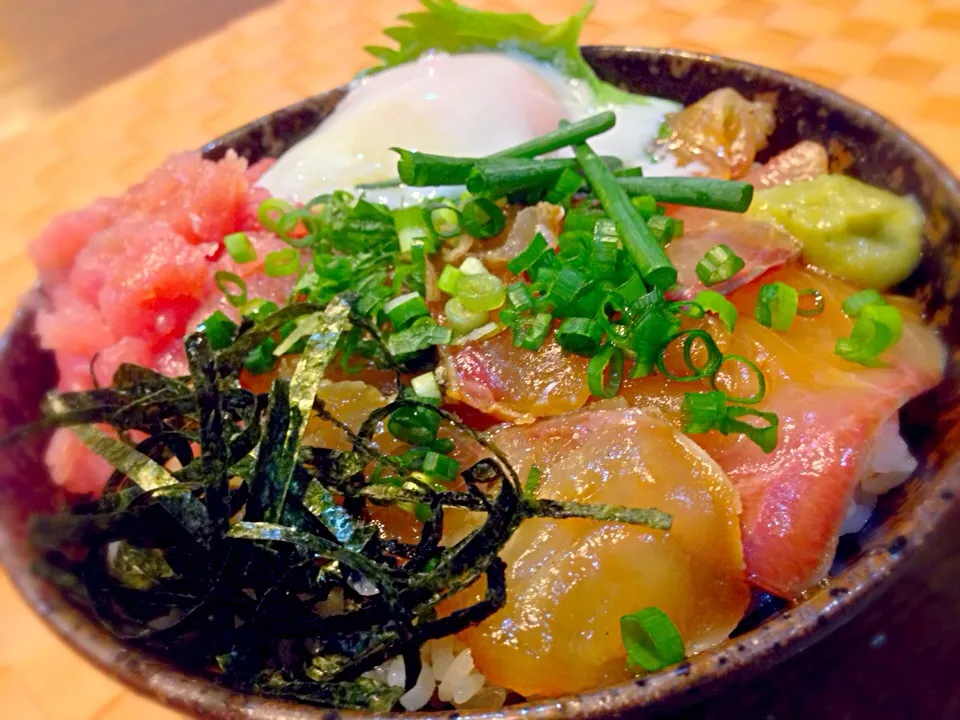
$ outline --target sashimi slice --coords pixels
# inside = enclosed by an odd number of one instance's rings
[[[758,187],[770,187],[797,181],[813,179],[829,171],[829,157],[826,149],[817,142],[804,140],[775,156],[765,163],[751,170],[742,180]]]
[[[853,322],[842,312],[841,303],[857,289],[842,281],[824,277],[794,265],[769,272],[766,282],[783,281],[798,289],[814,288],[823,294],[826,309],[819,317],[797,317],[785,334],[763,327],[752,318],[759,283],[739,289],[729,296],[741,314],[734,334],[728,334],[713,320],[710,329],[724,353],[739,354],[754,360],[765,375],[768,390],[758,409],[778,414],[780,426],[778,446],[768,455],[743,436],[722,436],[715,432],[694,437],[725,470],[742,495],[744,551],[749,576],[756,585],[782,596],[793,597],[817,583],[825,574],[833,557],[842,522],[858,482],[872,473],[873,443],[882,426],[911,398],[940,382],[945,352],[935,332],[923,324],[917,304],[904,298],[887,298],[903,312],[904,328],[902,340],[882,358],[889,367],[868,368],[842,359],[833,352],[837,338],[850,335]],[[676,384],[656,377],[626,383],[622,393],[633,405],[657,408],[679,425],[679,407],[683,393],[708,389],[705,383]]]
[[[709,289],[725,294],[752,281],[772,268],[780,266],[797,257],[802,249],[800,243],[784,230],[774,224],[752,220],[736,214],[690,209],[677,211],[676,217],[684,220],[684,234],[669,244],[665,252],[678,272],[677,286],[667,294],[673,299],[691,299],[707,287],[696,275],[696,266],[708,251],[718,244],[724,244],[745,262],[744,268],[727,280],[710,286]]]
[[[552,337],[536,352],[513,346],[510,332],[501,332],[494,336],[458,347],[442,350],[444,374],[447,381],[446,394],[449,400],[462,403],[500,419],[521,423],[529,423],[540,417],[557,415],[581,408],[589,397],[586,375],[588,359],[563,351]]]
[[[524,478],[533,463],[542,470],[539,497],[658,508],[674,515],[670,532],[584,520],[530,520],[523,523],[501,553],[508,566],[506,606],[482,624],[463,633],[479,670],[494,684],[507,686],[528,697],[557,695],[597,687],[629,677],[619,630],[619,617],[651,605],[662,609],[678,627],[691,654],[725,639],[740,619],[748,603],[737,518],[740,501],[724,473],[703,451],[668,424],[635,408],[588,411],[497,431],[492,438]],[[455,599],[463,604],[476,597],[477,587]]]

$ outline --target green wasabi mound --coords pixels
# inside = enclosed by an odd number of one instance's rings
[[[920,262],[922,247],[923,212],[915,199],[899,196],[844,175],[824,175],[814,179],[758,191],[749,210],[751,215],[780,224],[802,242],[805,261],[830,273],[867,287],[884,289],[905,280]]]

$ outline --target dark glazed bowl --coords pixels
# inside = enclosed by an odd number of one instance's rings
[[[788,609],[749,617],[732,640],[663,672],[625,684],[577,695],[509,707],[486,717],[594,718],[646,707],[677,708],[736,679],[770,668],[852,617],[902,565],[905,557],[925,540],[949,510],[960,487],[960,353],[960,302],[960,185],[934,157],[901,130],[870,111],[826,89],[776,71],[727,59],[674,51],[596,47],[584,52],[602,78],[628,89],[690,103],[715,88],[730,85],[750,97],[760,92],[776,92],[778,124],[767,154],[777,153],[801,139],[816,139],[831,149],[831,162],[869,183],[916,196],[926,210],[927,257],[915,275],[900,289],[919,298],[951,348],[945,383],[904,409],[901,419],[910,445],[923,461],[910,483],[883,498],[871,523],[855,538],[842,541],[833,576],[808,598]],[[63,501],[40,462],[45,438],[35,437],[0,452],[0,558],[26,599],[55,631],[98,666],[137,690],[173,707],[202,717],[263,719],[363,717],[362,713],[333,711],[239,694],[208,679],[187,674],[116,640],[93,619],[72,605],[57,589],[30,572],[31,552],[24,537],[29,514],[51,510]],[[35,418],[41,396],[56,383],[56,371],[51,355],[39,349],[31,333],[38,296],[26,298],[0,349],[0,431]],[[343,90],[335,90],[284,109],[226,135],[203,149],[209,158],[219,158],[231,147],[251,160],[279,154],[325,119],[343,96]],[[436,713],[433,717],[463,717],[456,713]]]

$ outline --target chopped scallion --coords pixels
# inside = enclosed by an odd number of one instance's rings
[[[564,265],[560,269],[547,294],[546,299],[556,307],[561,308],[569,304],[574,298],[587,284],[587,279],[585,275],[577,270],[572,268],[568,265]]]
[[[493,202],[486,198],[476,198],[466,204],[461,212],[461,223],[464,230],[474,237],[483,239],[495,237],[503,231],[506,221],[503,211]]]
[[[437,280],[437,287],[443,292],[449,295],[453,295],[456,290],[456,286],[459,280],[462,276],[462,271],[452,265],[446,265]]]
[[[587,375],[589,389],[594,396],[603,399],[608,399],[614,397],[619,389],[622,381],[624,361],[623,352],[620,348],[612,345],[606,345],[595,355],[591,359],[588,365]]]
[[[604,111],[589,116],[576,122],[568,124],[550,132],[520,144],[494,154],[489,157],[494,158],[509,157],[516,158],[531,158],[582,142],[589,138],[602,133],[614,126],[616,122],[616,115],[611,111]]]
[[[738,311],[735,305],[720,293],[710,290],[706,290],[698,293],[694,301],[705,310],[717,314],[731,332],[734,330],[738,316]]]
[[[448,345],[452,338],[452,328],[439,326],[429,317],[421,317],[416,320],[408,327],[390,335],[386,342],[388,351],[395,357],[402,358],[429,348],[436,345]]]
[[[279,234],[281,233],[282,223],[285,216],[294,210],[293,206],[286,201],[275,197],[271,197],[262,201],[258,207],[257,214],[258,221],[265,230]]]
[[[233,342],[237,329],[237,325],[227,316],[221,310],[216,310],[197,326],[197,330],[206,334],[211,346],[214,350],[221,350],[227,347]]]
[[[215,283],[230,304],[235,307],[239,307],[245,305],[247,301],[247,287],[245,281],[236,274],[225,271],[217,271],[214,275]]]
[[[415,394],[419,397],[432,401],[440,401],[442,398],[442,394],[434,372],[426,372],[411,379],[411,386]]]
[[[507,263],[507,268],[512,274],[517,275],[528,270],[544,252],[549,250],[548,243],[541,233],[538,232],[527,246],[522,252]]]
[[[629,196],[651,195],[661,202],[742,213],[748,209],[752,200],[754,189],[752,185],[744,182],[696,177],[620,177],[617,181]]]
[[[300,267],[300,254],[298,250],[294,248],[287,248],[271,252],[266,255],[264,261],[264,271],[267,276],[272,277],[278,277],[296,274]]]
[[[451,329],[459,335],[463,335],[483,325],[488,321],[489,313],[485,310],[473,310],[466,307],[460,298],[454,297],[447,301],[444,310],[447,323]]]
[[[698,262],[695,269],[697,276],[705,285],[710,286],[726,281],[744,268],[745,262],[727,246],[723,244],[718,244],[707,251],[703,258]]]
[[[422,472],[446,481],[451,481],[455,479],[459,470],[460,464],[457,460],[433,451],[428,451],[424,456],[421,465]]]
[[[875,304],[884,304],[885,301],[882,295],[875,289],[865,289],[853,294],[844,301],[842,305],[843,312],[848,316],[856,318],[865,307]]]
[[[523,312],[532,309],[534,304],[533,298],[530,292],[529,287],[526,283],[518,281],[509,285],[506,289],[506,298],[508,306],[512,309],[518,312]]]
[[[429,308],[418,292],[411,292],[391,299],[384,306],[384,310],[396,330],[402,329],[417,318],[429,315]]]
[[[441,421],[440,415],[435,411],[427,407],[417,406],[411,407],[400,407],[392,413],[387,421],[387,429],[395,438],[413,445],[429,445],[436,439]]]
[[[711,384],[714,390],[721,390],[717,385],[717,378],[720,366],[728,362],[733,362],[741,364],[755,377],[757,390],[751,395],[744,397],[731,396],[727,393],[726,395],[729,402],[745,404],[756,404],[764,397],[766,388],[764,375],[758,366],[752,361],[740,355],[724,355],[722,360],[717,372],[711,377]]]
[[[710,334],[700,329],[688,329],[678,333],[671,338],[671,342],[683,338],[682,348],[684,363],[691,372],[689,375],[677,375],[667,368],[665,355],[669,348],[669,343],[663,347],[657,358],[657,367],[660,372],[671,380],[679,382],[690,382],[714,376],[722,361],[723,355]],[[706,352],[706,359],[699,367],[694,360],[694,344],[697,340],[701,341]]]
[[[489,274],[489,270],[485,266],[482,261],[475,257],[470,256],[463,261],[459,269],[461,276],[466,275],[482,275]]]
[[[598,351],[603,335],[603,326],[595,320],[586,318],[572,317],[563,320],[555,334],[557,343],[566,351],[591,358]]]
[[[686,655],[683,639],[675,625],[663,611],[655,607],[647,607],[637,612],[621,617],[620,624],[622,641],[627,652],[627,666],[639,668],[647,672],[653,672],[682,661]]]
[[[428,223],[428,217],[421,206],[410,206],[393,211],[393,216],[401,251],[408,254],[414,245],[422,245],[427,252],[434,252],[437,247],[430,227]]]
[[[506,295],[502,281],[496,276],[489,273],[483,274],[462,274],[457,284],[455,296],[460,300],[467,309],[477,312],[481,311],[486,312],[500,307],[505,303]]]
[[[786,332],[790,328],[797,313],[799,297],[797,290],[780,281],[763,285],[759,291],[755,308],[755,317],[760,324],[781,332]]]
[[[237,232],[225,236],[223,240],[225,248],[232,259],[236,262],[241,264],[254,261],[257,257],[256,251],[253,246],[247,234],[243,232]]]
[[[519,317],[511,326],[513,337],[513,346],[522,347],[528,350],[537,351],[543,344],[552,327],[553,319],[549,313],[538,313],[530,317]]]
[[[581,144],[574,147],[578,161],[606,213],[615,223],[625,249],[637,266],[643,279],[647,284],[667,290],[675,284],[677,275],[676,270],[657,241],[653,236],[610,170],[587,144]]]
[[[880,355],[898,342],[902,334],[903,322],[901,313],[895,306],[877,303],[863,306],[857,315],[850,337],[838,339],[834,352],[842,358],[869,367],[883,367],[883,363],[878,359]]]

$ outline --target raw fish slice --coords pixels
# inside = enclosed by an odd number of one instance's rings
[[[823,578],[835,551],[839,531],[857,483],[873,472],[874,437],[906,401],[936,384],[942,376],[944,349],[933,330],[923,325],[916,303],[902,298],[888,299],[902,310],[904,322],[903,340],[882,358],[889,366],[881,369],[865,368],[834,355],[835,340],[849,334],[853,323],[841,310],[842,301],[857,290],[852,285],[793,266],[773,271],[763,280],[784,282],[798,289],[817,288],[825,298],[825,312],[814,318],[797,317],[785,334],[763,327],[752,318],[759,283],[737,290],[729,298],[741,311],[735,334],[727,334],[713,318],[709,329],[724,352],[743,355],[754,360],[766,376],[767,392],[758,409],[778,413],[780,424],[779,442],[773,453],[767,455],[743,436],[698,435],[694,438],[719,462],[741,493],[745,557],[750,578],[757,585],[782,596],[793,597]],[[679,425],[679,408],[683,393],[708,389],[705,383],[676,384],[656,377],[626,383],[622,393],[633,405],[657,408]],[[737,392],[750,394],[745,386]]]
[[[619,617],[648,606],[661,607],[677,625],[691,653],[718,643],[732,631],[747,606],[749,591],[744,576],[737,516],[740,501],[725,475],[696,445],[665,422],[640,411],[629,409],[593,410],[499,430],[493,438],[524,478],[533,463],[543,471],[539,497],[657,508],[674,514],[674,525],[670,532],[584,520],[533,520],[523,523],[501,554],[508,564],[507,605],[490,619],[463,634],[478,667],[492,683],[509,687],[528,697],[556,695],[593,688],[629,677],[619,630]]]
[[[709,250],[719,244],[724,244],[745,262],[744,268],[728,280],[713,285],[708,288],[725,294],[752,281],[772,268],[785,264],[800,254],[801,246],[790,234],[776,225],[749,219],[737,214],[684,208],[676,213],[676,217],[684,220],[684,234],[669,244],[666,250],[668,257],[677,269],[678,275],[677,285],[667,295],[675,299],[693,299],[700,290],[708,289],[696,275],[696,266]]]
[[[590,396],[586,378],[587,359],[564,352],[551,336],[537,353],[513,346],[510,332],[506,332],[462,346],[442,350],[444,371],[447,382],[446,394],[449,400],[461,402],[494,417],[519,423],[529,423],[540,417],[557,415],[581,408]]]
[[[829,171],[829,157],[825,147],[813,141],[804,140],[775,156],[766,163],[754,168],[742,179],[758,188],[775,186],[792,182],[813,179]]]

